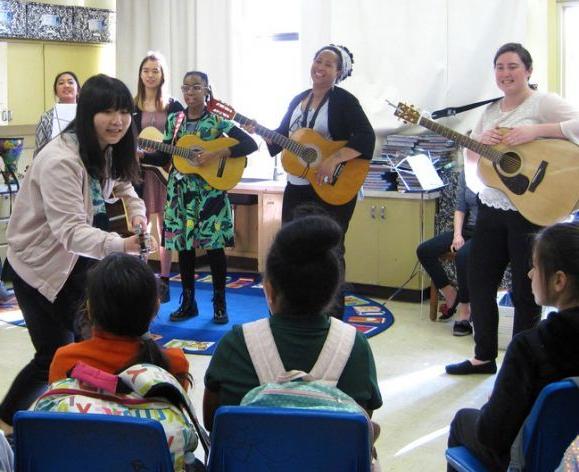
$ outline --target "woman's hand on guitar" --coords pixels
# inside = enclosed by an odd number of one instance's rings
[[[230,156],[230,153],[228,149],[222,149],[215,151],[203,151],[197,154],[196,159],[199,166],[203,166],[207,164],[212,160],[226,158]]]
[[[496,145],[502,142],[503,138],[503,134],[496,128],[492,128],[494,129],[489,129],[483,132],[480,136],[479,140],[482,144],[491,145]]]
[[[514,146],[522,144],[529,142],[534,141],[538,136],[536,132],[536,127],[532,125],[526,125],[513,128],[506,132],[503,137],[503,143],[509,145]]]
[[[317,170],[316,179],[319,185],[329,184],[332,182],[334,174],[339,161],[333,156],[322,161]]]
[[[250,120],[245,123],[240,125],[242,129],[251,134],[253,134],[256,132],[256,128],[257,122],[254,120]]]

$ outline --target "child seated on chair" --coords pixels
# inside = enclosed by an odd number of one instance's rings
[[[132,365],[139,363],[147,363],[159,366],[173,374],[184,388],[189,388],[192,382],[189,372],[189,364],[182,350],[177,348],[162,349],[146,335],[151,321],[156,315],[160,305],[155,275],[149,266],[135,257],[120,252],[108,256],[89,271],[87,282],[87,295],[86,310],[93,327],[93,335],[91,339],[58,348],[50,367],[49,376],[50,383],[66,378],[69,371],[80,361],[111,374],[117,373]]]
[[[270,249],[267,259],[263,285],[267,302],[272,315],[269,319],[269,327],[285,370],[311,371],[318,358],[333,323],[344,324],[336,319],[332,323],[325,313],[333,301],[342,279],[342,271],[337,251],[342,232],[338,224],[327,216],[311,215],[296,219],[283,226],[278,233]],[[251,390],[261,384],[248,349],[243,326],[235,325],[232,330],[223,337],[216,349],[205,376],[205,391],[203,405],[205,427],[211,430],[215,411],[220,405],[239,405],[243,397]],[[337,383],[337,388],[350,396],[371,415],[373,411],[383,405],[377,381],[374,359],[368,342],[361,333],[355,332],[353,339],[353,346]]]
[[[550,313],[547,318],[536,327],[520,333],[514,337],[508,348],[489,400],[481,409],[461,409],[451,423],[448,447],[465,446],[491,470],[506,470],[509,464],[511,446],[540,392],[548,384],[572,376],[579,375],[579,257],[579,223],[562,223],[545,228],[536,236],[533,252],[533,266],[528,275],[532,282],[532,290],[537,304],[557,307],[558,311]]]

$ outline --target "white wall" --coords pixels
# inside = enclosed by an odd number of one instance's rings
[[[401,126],[385,103],[385,99],[408,102],[427,110],[456,106],[500,95],[494,83],[492,61],[496,48],[508,41],[522,42],[528,47],[535,60],[533,80],[544,90],[547,86],[547,39],[546,2],[541,0],[293,0],[302,2],[303,22],[301,41],[303,52],[304,88],[309,82],[308,74],[313,53],[325,43],[334,42],[348,46],[355,55],[354,74],[342,84],[359,98],[375,128],[381,134],[399,131]],[[148,49],[158,49],[167,56],[176,85],[171,88],[177,97],[181,77],[186,70],[197,68],[208,72],[214,85],[225,101],[231,96],[231,29],[230,0],[118,0],[117,5],[117,74],[135,90],[138,64]],[[462,131],[472,128],[481,111],[472,111],[453,118],[444,119],[443,124]],[[277,74],[284,74],[283,67],[264,58],[262,70],[247,71],[252,74],[268,74],[274,82]]]

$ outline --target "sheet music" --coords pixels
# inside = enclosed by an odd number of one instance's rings
[[[58,103],[54,106],[53,113],[52,134],[51,138],[53,138],[62,132],[75,117],[77,104],[64,104]]]
[[[440,178],[430,158],[424,154],[417,154],[406,157],[406,160],[414,173],[423,190],[427,191],[437,189],[443,187],[444,183]]]

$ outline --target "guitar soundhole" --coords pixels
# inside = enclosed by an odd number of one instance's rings
[[[317,159],[318,155],[317,156],[317,151],[313,148],[306,148],[302,154],[301,157],[305,163],[310,165],[314,163]]]
[[[500,157],[499,166],[502,172],[506,174],[514,174],[520,171],[521,165],[521,158],[517,154],[513,153],[506,153]]]

